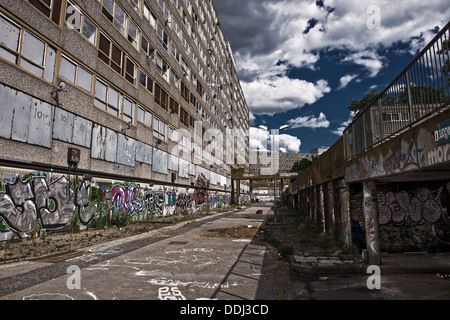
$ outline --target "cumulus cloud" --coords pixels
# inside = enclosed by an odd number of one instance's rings
[[[369,77],[375,77],[380,71],[383,68],[385,59],[373,51],[368,50],[364,50],[364,51],[353,53],[342,60],[345,62],[350,62],[362,66],[369,71]]]
[[[399,42],[409,44],[411,52],[420,50],[431,38],[436,26],[443,27],[448,21],[450,10],[447,0],[430,0],[425,2],[421,0],[401,1],[379,0],[325,0],[321,1],[291,0],[228,0],[215,3],[226,36],[232,45],[237,63],[238,71],[250,109],[254,114],[265,113],[282,112],[314,103],[330,91],[326,79],[313,82],[293,80],[288,78],[288,71],[293,68],[309,68],[314,70],[322,52],[329,50],[340,50],[346,54],[341,63],[351,64],[366,70],[368,76],[375,77],[386,65],[385,58],[376,50],[381,47],[388,48]],[[368,28],[368,21],[373,13],[366,10],[372,6],[379,8],[379,28]],[[352,80],[348,76],[341,81],[342,88]]]
[[[304,116],[289,120],[288,123],[291,128],[309,128],[313,129],[322,128],[328,128],[330,125],[330,121],[328,121],[325,114],[324,113],[320,113],[319,117],[309,116]]]
[[[257,80],[247,83],[242,83],[242,88],[245,93],[248,104],[252,106],[252,113],[257,114],[272,114],[302,107],[306,104],[312,104],[324,96],[324,94],[331,91],[327,81],[321,79],[315,83],[308,82],[303,80],[289,78],[285,76],[283,77],[277,77],[269,79]]]
[[[279,143],[281,152],[296,153],[300,153],[301,141],[299,138],[289,135],[285,134],[281,134],[283,135],[280,135],[280,141]]]
[[[271,151],[272,145],[271,147],[272,136],[269,131],[263,130],[258,128],[250,127],[250,151]],[[296,153],[300,152],[301,140],[297,137],[286,134],[282,134],[278,136],[277,141],[279,141],[279,151],[284,152]]]
[[[344,88],[352,81],[357,78],[357,75],[355,74],[350,74],[343,76],[340,80],[340,84],[338,88],[338,90],[340,90]]]

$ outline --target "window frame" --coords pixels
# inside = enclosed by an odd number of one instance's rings
[[[1,55],[0,59],[12,64],[30,74],[49,83],[54,83],[57,71],[57,50],[48,42],[44,39],[38,36],[20,24],[16,22],[4,14],[0,13],[0,19],[2,19],[16,29],[17,39],[17,49],[14,49],[6,44],[0,42],[0,47],[8,56]],[[35,46],[31,51],[33,52],[27,53],[23,52],[26,48],[25,43],[27,36],[31,37],[43,44],[42,52],[42,56],[39,56],[40,63],[36,61],[36,57],[30,57],[35,55],[36,53]],[[51,57],[54,60],[50,60]],[[53,67],[50,66],[51,63]]]

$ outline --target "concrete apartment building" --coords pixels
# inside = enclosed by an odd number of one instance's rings
[[[28,186],[35,202],[38,186],[45,187],[44,198],[74,180],[113,192],[111,202],[119,209],[124,208],[131,213],[144,211],[144,191],[164,194],[153,205],[162,210],[158,214],[168,214],[178,207],[178,198],[189,199],[187,208],[195,208],[195,189],[200,179],[205,184],[211,205],[230,203],[232,191],[231,169],[244,166],[248,161],[249,112],[237,75],[231,47],[225,39],[212,1],[195,0],[0,0],[0,170],[3,182],[14,182],[17,174],[22,181],[28,177],[35,177],[18,185]],[[11,185],[3,186],[2,199],[18,207],[24,203],[15,199]],[[80,208],[81,188],[74,190],[75,206]],[[14,210],[4,205],[0,212],[3,219]],[[125,192],[120,199],[114,192],[115,187]],[[64,224],[60,221],[50,226]],[[127,192],[135,196],[126,197]]]

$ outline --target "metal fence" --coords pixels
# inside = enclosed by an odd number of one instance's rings
[[[412,126],[419,121],[450,103],[450,21],[441,31],[397,77],[390,85],[375,98],[372,102],[356,115],[349,127],[344,131],[344,147],[345,159],[348,159],[373,146],[397,135],[403,130]]]

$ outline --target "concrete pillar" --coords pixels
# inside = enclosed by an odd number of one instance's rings
[[[328,183],[328,209],[330,221],[328,221],[328,232],[334,236],[336,236],[336,227],[335,206],[335,198],[334,200],[335,190],[334,182],[333,180]]]
[[[366,234],[366,239],[368,255],[368,265],[381,265],[381,251],[379,237],[379,220],[377,200],[377,196],[376,183],[373,181],[363,182],[363,208],[365,220]]]
[[[240,204],[241,189],[240,180],[236,180],[236,195],[237,199],[236,200],[236,204]]]
[[[315,223],[317,223],[317,187],[315,186],[313,186],[312,191],[312,216],[312,221]]]
[[[348,188],[343,179],[339,181],[339,200],[340,208],[340,219],[339,223],[341,240],[347,248],[352,248],[352,232],[351,227],[350,204],[350,199],[349,192]]]
[[[325,214],[324,194],[324,186],[325,185],[321,184],[319,186],[319,205],[318,203],[319,208],[320,220],[322,226],[322,230],[325,234],[326,233]]]

